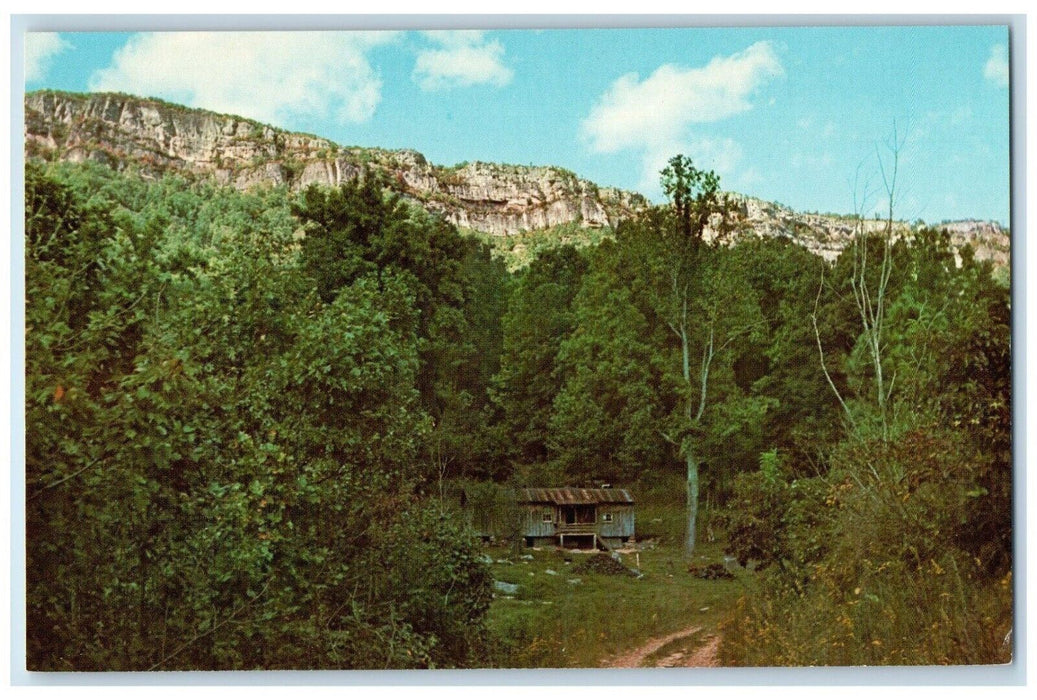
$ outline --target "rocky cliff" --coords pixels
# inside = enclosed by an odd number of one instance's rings
[[[854,239],[855,223],[854,217],[797,212],[782,205],[738,194],[729,194],[737,230],[743,234],[764,237],[786,237],[829,261],[833,261]],[[958,250],[966,245],[972,247],[977,260],[990,260],[998,267],[1008,268],[1010,261],[1010,233],[995,222],[969,220],[942,223],[937,226],[948,231],[953,246]],[[879,233],[886,228],[886,220],[868,219],[859,223],[867,233]],[[905,222],[894,222],[893,235],[895,239],[910,235],[916,226]]]
[[[26,155],[73,161],[97,161],[117,169],[132,168],[149,177],[168,172],[215,178],[218,182],[242,189],[264,185],[283,185],[294,191],[314,183],[336,185],[359,178],[365,167],[382,175],[398,192],[461,227],[497,236],[506,236],[569,224],[596,229],[610,228],[649,205],[640,194],[595,185],[562,168],[517,166],[474,162],[446,168],[431,164],[417,151],[343,147],[321,137],[289,132],[243,118],[183,107],[161,101],[119,94],[77,94],[40,91],[25,95]],[[853,238],[853,221],[848,217],[798,213],[783,206],[742,195],[732,195],[738,229],[745,235],[786,237],[831,261]],[[972,245],[979,259],[991,259],[1001,267],[1009,264],[1010,235],[994,222],[964,221],[944,224],[956,245]],[[883,222],[871,221],[865,227],[878,230]],[[904,223],[898,229],[903,232],[910,230]]]
[[[219,182],[243,189],[262,184],[285,185],[294,190],[313,184],[337,185],[359,177],[365,167],[382,175],[401,193],[461,227],[495,235],[506,235],[572,223],[589,228],[611,227],[647,204],[641,195],[610,188],[601,188],[561,168],[514,166],[473,162],[449,168],[429,164],[419,152],[362,148],[345,148],[320,137],[288,132],[242,118],[182,107],[160,101],[117,94],[71,94],[46,91],[31,93],[25,99],[27,153],[74,161],[97,161],[116,168],[133,167],[148,175],[173,172],[209,175]]]

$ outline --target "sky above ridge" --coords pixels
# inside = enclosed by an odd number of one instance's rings
[[[415,149],[442,166],[475,160],[565,167],[596,183],[640,191],[659,202],[658,172],[673,153],[684,153],[721,176],[721,187],[809,211],[871,214],[885,209],[881,159],[889,173],[891,140],[901,141],[895,216],[909,220],[990,219],[1009,224],[1009,106],[1008,29],[1004,26],[780,27],[353,32],[284,32],[30,33],[25,35],[25,90],[120,91],[248,117],[291,130],[313,133],[344,145]]]

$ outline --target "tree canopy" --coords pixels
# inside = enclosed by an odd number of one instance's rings
[[[1011,297],[998,275],[939,228],[919,227],[896,239],[862,237],[830,264],[785,238],[762,238],[740,228],[714,174],[677,155],[660,174],[669,202],[595,235],[596,244],[540,246],[525,267],[511,272],[490,247],[392,193],[371,174],[341,187],[244,192],[174,177],[151,180],[92,164],[28,164],[25,202],[27,641],[29,667],[41,670],[454,667],[495,664],[495,642],[485,624],[493,580],[448,493],[456,480],[506,487],[615,484],[645,490],[668,489],[687,504],[684,548],[690,555],[701,530],[726,529],[729,554],[763,573],[725,632],[723,653],[731,663],[973,663],[977,634],[991,650],[1012,612]],[[861,299],[882,287],[881,323],[876,308]]]

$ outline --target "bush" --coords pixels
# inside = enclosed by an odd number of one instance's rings
[[[962,531],[968,528],[986,493],[977,484],[977,458],[958,435],[930,425],[907,432],[892,442],[847,440],[833,455],[833,471],[824,479],[801,480],[788,486],[755,473],[739,483],[747,499],[756,488],[756,505],[732,531],[732,543],[741,556],[752,554],[783,565],[767,573],[756,596],[743,598],[725,626],[721,651],[724,664],[741,665],[975,664],[1008,662],[1012,648],[1004,643],[1012,623],[1011,571],[1003,568],[992,577],[988,563],[960,547]],[[831,523],[819,530],[818,522]]]
[[[492,578],[489,569],[477,558],[478,553],[465,531],[448,515],[428,509],[418,509],[404,515],[382,542],[379,565],[385,573],[385,594],[395,609],[428,644],[428,667],[465,667],[477,664],[486,656],[484,617],[490,605]]]
[[[322,304],[290,241],[294,226],[284,201],[164,180],[148,183],[99,169],[69,168],[65,179],[31,165],[26,174],[26,508],[26,666],[41,671],[93,671],[427,667],[465,665],[480,657],[490,578],[463,531],[413,495],[424,467],[417,457],[430,420],[418,405],[419,352],[411,276],[387,270],[348,279]]]

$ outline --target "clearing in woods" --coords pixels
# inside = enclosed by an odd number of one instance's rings
[[[500,583],[487,619],[494,637],[502,642],[501,653],[494,664],[498,667],[552,668],[707,667],[718,665],[718,624],[751,584],[752,573],[738,570],[733,580],[705,580],[691,575],[680,551],[678,537],[646,539],[620,551],[623,566],[641,571],[642,576],[608,571],[613,567],[588,567],[584,563],[595,554],[550,548],[486,548],[494,579]],[[695,563],[700,566],[723,561],[723,542],[704,542],[696,552]],[[643,519],[650,526],[651,514]]]

